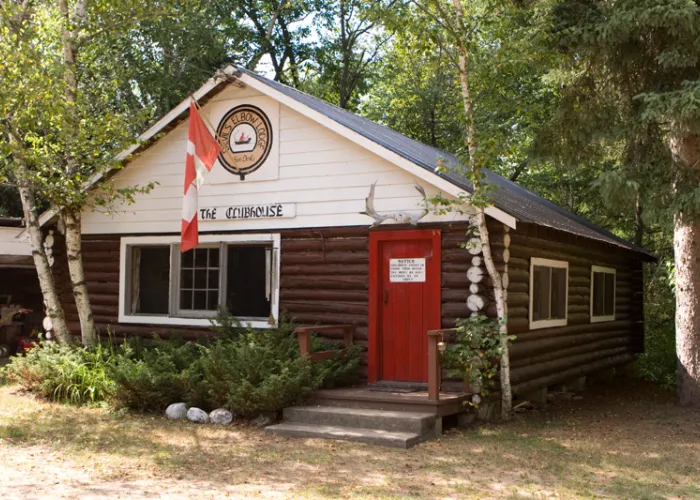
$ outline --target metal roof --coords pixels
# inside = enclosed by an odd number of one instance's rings
[[[412,139],[391,129],[288,86],[266,78],[243,68],[237,68],[247,75],[361,135],[468,192],[472,191],[472,184],[462,173],[464,168],[456,156]],[[580,236],[605,242],[635,252],[643,254],[652,259],[656,259],[648,250],[636,245],[585,219],[562,208],[550,201],[489,170],[485,169],[487,180],[492,186],[492,196],[494,205],[522,222],[537,224]]]

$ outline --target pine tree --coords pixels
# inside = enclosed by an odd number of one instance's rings
[[[544,50],[559,52],[558,63],[549,76],[560,87],[562,112],[574,118],[569,123],[569,146],[578,141],[584,148],[622,143],[627,160],[621,173],[623,181],[629,181],[648,190],[646,216],[672,216],[674,226],[676,301],[676,335],[678,366],[678,394],[681,405],[700,406],[700,43],[700,2],[689,0],[551,0],[537,3],[548,14],[542,17],[544,25],[538,25]]]

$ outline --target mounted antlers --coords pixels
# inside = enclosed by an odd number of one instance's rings
[[[424,210],[420,212],[398,212],[391,214],[379,214],[374,208],[374,197],[376,181],[371,186],[369,194],[366,200],[366,210],[360,213],[368,216],[375,220],[371,227],[377,226],[388,220],[393,220],[398,223],[407,223],[415,226],[418,222],[429,213],[427,196],[423,187],[416,183],[415,188],[423,197]]]

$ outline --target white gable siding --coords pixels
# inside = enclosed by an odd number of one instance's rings
[[[0,227],[0,255],[17,255],[26,256],[31,255],[32,252],[30,243],[25,239],[16,238],[24,228]]]
[[[200,190],[199,208],[218,206],[275,203],[297,203],[296,218],[222,221],[200,221],[200,232],[271,229],[372,224],[370,218],[359,213],[365,209],[365,200],[371,184],[376,181],[375,207],[378,212],[419,211],[420,196],[414,187],[415,177],[383,159],[285,106],[280,104],[279,128],[275,140],[279,142],[279,179],[256,182],[253,174],[241,182],[231,175],[232,183],[205,183]],[[83,214],[83,232],[89,234],[175,233],[180,231],[184,168],[188,122],[186,120],[131,163],[112,180],[117,188],[158,182],[157,186],[148,195],[138,195],[134,204],[120,207],[117,212],[108,215],[93,211]],[[231,100],[230,108],[241,102],[237,99],[260,96],[257,91],[231,86],[204,107],[205,115]],[[439,217],[430,214],[423,221],[452,220],[464,218],[456,215]],[[420,181],[429,196],[437,193],[437,189]],[[217,162],[215,169],[221,169]]]

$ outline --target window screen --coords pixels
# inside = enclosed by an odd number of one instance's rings
[[[131,248],[131,264],[132,268],[131,281],[130,309],[131,313],[162,315],[167,315],[169,311],[170,279],[170,246],[144,246]]]
[[[228,262],[226,277],[227,284],[226,303],[229,310],[234,316],[245,317],[257,317],[266,318],[270,315],[271,309],[270,295],[268,282],[270,270],[270,247],[246,245],[244,246],[228,246],[227,252]]]
[[[567,310],[567,291],[568,269],[561,267],[554,267],[543,265],[534,265],[532,282],[533,286],[532,292],[532,321],[539,321],[553,319],[565,319]]]
[[[613,317],[615,313],[615,285],[616,275],[612,270],[608,271],[596,270],[594,269],[592,273],[592,311],[591,313],[593,317]]]

